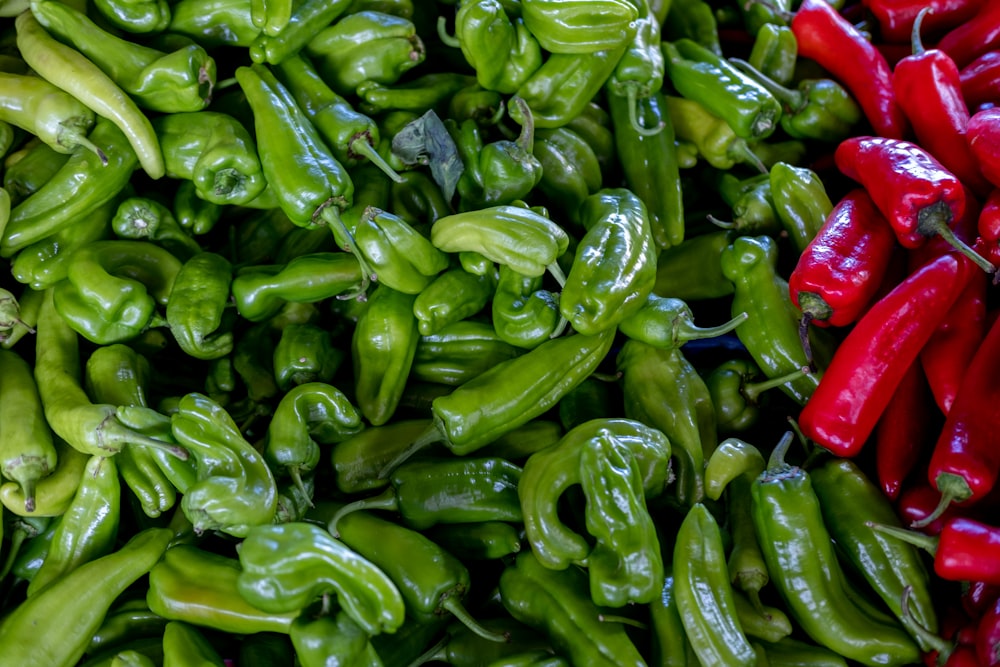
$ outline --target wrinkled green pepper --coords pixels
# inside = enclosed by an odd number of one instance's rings
[[[467,62],[475,71],[478,83],[485,89],[497,91],[505,95],[513,94],[527,78],[542,65],[543,58],[541,48],[535,36],[526,26],[522,17],[508,15],[500,0],[471,0],[459,3],[455,19],[455,38]]]

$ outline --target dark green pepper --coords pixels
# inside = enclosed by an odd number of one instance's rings
[[[367,427],[356,435],[340,443],[334,448],[330,456],[337,489],[344,494],[355,494],[378,490],[388,486],[388,478],[379,478],[379,472],[418,436],[426,431],[431,422],[426,419],[397,419],[380,426]]]
[[[768,23],[761,26],[756,33],[752,49],[748,57],[748,61],[751,66],[765,76],[781,85],[787,85],[793,80],[798,54],[797,40],[794,33],[789,26]]]
[[[636,21],[636,30],[628,46],[607,83],[608,92],[614,97],[624,98],[628,111],[629,124],[633,132],[645,135],[657,134],[664,129],[664,125],[659,123],[648,126],[641,122],[638,113],[638,100],[647,98],[661,90],[665,74],[665,65],[663,53],[661,49],[661,24],[653,16],[648,0],[639,0],[635,3],[639,10],[639,16]]]
[[[450,386],[457,386],[487,371],[496,364],[520,355],[522,350],[509,343],[491,323],[472,320],[462,320],[448,325],[433,334],[420,336],[410,372],[412,380],[438,383]],[[502,277],[504,270],[502,266],[500,272]]]
[[[438,524],[425,532],[433,541],[463,561],[472,560],[497,560],[518,553],[521,549],[521,531],[514,525],[501,521],[487,521],[473,523]]]
[[[173,214],[180,226],[196,236],[205,234],[211,231],[222,216],[224,206],[204,199],[197,195],[197,185],[192,180],[182,180],[178,185],[172,203]]]
[[[723,172],[718,175],[716,188],[721,199],[732,210],[732,218],[727,221],[717,219],[713,216],[709,218],[715,225],[742,235],[756,235],[765,234],[776,236],[780,233],[782,226],[774,204],[769,174],[759,174],[742,180],[729,172]]]
[[[574,223],[578,223],[580,206],[585,199],[599,190],[604,182],[600,161],[594,149],[583,136],[567,126],[555,128],[540,129],[536,134],[533,153],[541,165],[542,173],[537,189]]]
[[[203,251],[194,255],[183,264],[174,281],[166,306],[166,322],[174,338],[185,353],[195,358],[209,360],[227,356],[233,348],[232,318],[226,318],[232,272],[231,263],[223,256],[213,252]]]
[[[713,6],[704,0],[689,0],[684,2],[676,1],[669,4],[667,19],[662,25],[665,39],[671,41],[682,39],[690,39],[719,56],[723,55],[718,28],[718,22]]]
[[[559,296],[555,293],[542,288],[543,276],[526,276],[507,265],[499,265],[496,289],[491,300],[491,318],[496,335],[507,344],[521,348],[532,349],[546,340],[561,334],[566,321],[559,312]]]
[[[428,110],[439,109],[443,112],[448,106],[454,95],[475,83],[475,77],[458,72],[433,72],[393,85],[384,84],[371,80],[365,81],[358,85],[355,93],[360,100],[360,108],[367,114],[381,114],[393,111],[399,111],[419,114]]]
[[[11,198],[11,203],[15,205],[44,185],[65,163],[69,158],[69,154],[60,152],[39,139],[29,140],[27,145],[15,153],[9,155],[4,162],[3,187]]]
[[[225,664],[218,652],[199,629],[192,625],[179,621],[169,621],[165,626],[162,640],[163,648],[163,665],[188,665],[200,667],[224,667]]]
[[[661,592],[649,605],[650,627],[652,634],[652,658],[655,664],[665,667],[692,667],[699,662],[687,639],[676,598],[675,580],[672,564],[665,566],[665,575]]]
[[[350,5],[350,0],[337,0],[332,2],[320,0],[305,0],[293,4],[289,9],[288,20],[280,30],[263,30],[249,46],[249,54],[252,61],[258,64],[266,63],[276,65],[300,52],[317,34],[327,26],[339,24],[344,13]],[[253,5],[251,5],[251,21],[253,21]]]
[[[805,167],[797,167],[784,162],[779,162],[770,167],[770,188],[775,211],[781,223],[797,252],[801,253],[823,226],[833,207],[823,182],[815,172]]]
[[[314,323],[308,322],[297,322],[289,324],[282,329],[280,337],[274,348],[273,365],[275,379],[279,389],[285,391],[302,384],[316,382],[326,383],[332,380],[344,359],[344,352],[334,346],[330,332]]]
[[[629,338],[663,349],[680,347],[688,341],[714,337],[730,332],[748,318],[745,314],[738,315],[726,323],[713,327],[698,327],[693,323],[694,313],[684,301],[670,297],[664,297],[651,293],[639,309],[622,319],[618,326],[620,331]]]
[[[733,293],[733,283],[722,273],[720,259],[722,251],[731,243],[731,235],[724,229],[686,238],[680,245],[664,249],[659,254],[657,260],[657,276],[653,291],[657,295],[689,301],[698,301],[724,297]]]
[[[350,614],[341,610],[332,613],[313,615],[306,611],[293,622],[289,634],[298,663],[303,667],[327,667],[332,660],[337,664],[348,664],[360,667],[381,667],[382,663],[370,641],[371,635],[352,618]]]
[[[721,363],[704,374],[704,379],[712,398],[712,403],[715,408],[717,428],[720,434],[728,435],[745,432],[757,425],[761,416],[761,408],[767,391],[779,387],[805,371],[799,369],[788,375],[754,382],[753,379],[761,375],[760,369],[751,359],[731,359]]]
[[[535,36],[526,26],[521,16],[509,16],[500,0],[472,0],[460,3],[455,18],[455,38],[467,62],[475,71],[478,83],[485,89],[497,91],[505,95],[513,94],[527,78],[542,65],[543,57],[541,48]]]
[[[125,644],[130,640],[147,637],[161,638],[167,620],[152,612],[143,598],[124,600],[112,607],[102,623],[91,639],[85,655],[94,655]]]
[[[453,267],[440,274],[416,296],[412,303],[412,311],[416,319],[419,334],[425,336],[434,335],[446,328],[478,313],[486,307],[495,291],[497,280],[495,270],[484,275],[471,274],[460,267]]]

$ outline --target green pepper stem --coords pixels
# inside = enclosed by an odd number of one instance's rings
[[[569,320],[564,316],[561,313],[560,316],[555,327],[551,333],[550,332],[549,338],[556,338],[562,335],[565,331],[569,324]]]
[[[911,522],[910,528],[923,528],[939,518],[953,502],[962,502],[971,497],[973,493],[967,482],[962,476],[952,473],[939,473],[935,479],[935,486],[941,495],[938,505],[924,518]]]
[[[699,327],[685,320],[678,320],[675,324],[675,339],[682,342],[692,340],[710,338],[716,337],[730,332],[734,330],[749,318],[748,312],[741,312],[730,320],[722,324],[711,327]]]
[[[296,465],[292,465],[287,468],[287,472],[295,487],[306,499],[310,507],[315,507],[311,495],[306,488],[301,475],[300,466]]]
[[[8,554],[0,571],[0,581],[2,583],[12,568],[15,562],[21,546],[28,535],[28,531],[22,527],[23,524],[16,528],[11,537],[11,542]]]
[[[348,151],[351,156],[355,155],[363,157],[367,159],[389,177],[393,181],[397,183],[402,183],[406,180],[397,173],[374,147],[371,142],[370,137],[367,133],[363,132],[355,135],[350,142]]]
[[[35,493],[36,481],[32,476],[19,482],[24,496],[24,508],[26,512],[31,513],[35,511]]]
[[[922,41],[921,34],[922,24],[925,16],[933,10],[929,5],[921,9],[915,19],[911,31],[911,49],[913,55],[922,55],[925,51]]]
[[[723,229],[728,230],[736,229],[738,225],[733,221],[725,221],[718,218],[711,214],[707,214],[706,217],[711,223]]]
[[[546,268],[562,289],[565,285],[566,281],[566,276],[561,267],[557,262],[553,262],[547,266]]]
[[[92,152],[99,158],[103,166],[107,166],[109,161],[107,155],[97,146],[81,133],[72,133],[69,137],[71,142]]]
[[[617,623],[637,628],[641,630],[648,630],[648,624],[642,622],[638,620],[619,615],[601,614],[597,617],[600,622],[613,623]]]
[[[505,643],[509,641],[509,635],[506,633],[498,633],[492,632],[480,625],[463,606],[458,598],[445,593],[440,602],[440,607],[451,613],[459,621],[475,634],[487,640],[501,643]]]
[[[925,236],[930,236],[937,234],[957,250],[981,268],[988,273],[995,273],[997,269],[991,262],[982,256],[955,234],[948,224],[951,220],[952,214],[950,207],[944,202],[937,202],[921,210],[918,214],[917,232]]]
[[[904,588],[900,601],[901,611],[901,622],[904,626],[913,636],[924,651],[937,651],[939,664],[944,664],[954,647],[949,643],[922,624],[912,613],[909,602],[912,592],[912,585],[907,584]]]
[[[933,556],[936,552],[939,539],[934,536],[924,534],[917,531],[875,522],[873,521],[867,521],[866,526],[878,532],[895,537],[920,548],[925,550]]]
[[[807,103],[807,96],[799,90],[790,89],[778,83],[758,70],[745,60],[737,58],[729,58],[728,60],[739,69],[757,82],[777,99],[782,106],[794,113],[802,109]]]
[[[161,450],[183,460],[188,460],[189,452],[178,444],[170,443],[147,436],[124,425],[114,414],[110,414],[98,427],[97,437],[102,447],[118,451],[126,445],[149,447]]]
[[[447,19],[443,16],[439,16],[436,23],[437,34],[442,43],[449,47],[460,48],[461,44],[460,40],[447,32]]]
[[[794,433],[788,430],[782,437],[770,454],[767,463],[767,472],[774,472],[779,470],[788,466],[785,460],[787,453],[794,438]]]
[[[761,173],[770,173],[767,167],[758,155],[756,155],[745,140],[741,138],[737,138],[728,145],[727,153],[736,160],[753,166],[758,169]]]
[[[638,83],[625,84],[628,109],[629,122],[634,131],[641,136],[654,136],[662,131],[667,124],[661,119],[655,128],[647,128],[642,125],[638,116]]]
[[[529,106],[522,97],[516,96],[510,100],[508,104],[513,103],[517,108],[522,119],[521,126],[521,130],[515,141],[518,146],[528,154],[532,154],[534,145],[535,127],[534,119]],[[503,108],[501,105],[500,109],[501,113]]]
[[[408,446],[395,457],[386,464],[379,472],[377,478],[380,479],[386,479],[398,466],[423,449],[437,442],[447,441],[442,424],[436,420]]]
[[[761,393],[765,392],[778,387],[786,383],[794,381],[805,375],[808,375],[810,371],[807,367],[802,367],[785,375],[757,382],[743,384],[740,389],[740,393],[744,396],[748,403],[756,404]]]
[[[381,493],[373,497],[361,499],[346,504],[339,509],[333,516],[328,523],[328,530],[334,537],[339,538],[339,532],[337,529],[337,524],[342,517],[353,512],[372,509],[376,509],[390,511],[397,511],[399,508],[398,498],[395,490],[391,485]]]
[[[447,646],[451,638],[448,634],[422,654],[406,665],[406,667],[419,667],[427,663],[440,661],[445,663],[448,657]]]
[[[340,215],[334,200],[332,198],[319,207],[314,216],[324,222],[330,227],[335,241],[341,249],[354,255],[360,264],[362,277],[360,284],[352,291],[337,296],[338,299],[347,300],[358,298],[363,298],[371,282],[377,279],[377,275],[363,255],[358,249],[353,236],[347,228]]]

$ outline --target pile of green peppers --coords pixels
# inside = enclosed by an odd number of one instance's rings
[[[908,665],[946,647],[938,634],[936,585],[916,547],[877,536],[865,522],[901,523],[864,465],[829,458],[788,432],[788,420],[811,395],[839,338],[814,326],[807,353],[785,277],[843,189],[825,160],[840,139],[866,129],[855,101],[813,63],[797,57],[786,0],[179,0],[7,0],[0,4],[0,259],[0,452],[0,663],[23,667],[236,665],[390,667],[438,663],[472,667]],[[746,68],[783,86],[821,79],[829,95],[807,111],[785,107]]]

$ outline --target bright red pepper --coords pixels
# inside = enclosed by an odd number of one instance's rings
[[[976,14],[946,33],[937,43],[937,47],[949,54],[960,68],[964,67],[981,55],[1000,46],[1000,3],[991,0],[984,4]]]
[[[899,385],[893,393],[875,428],[874,437],[876,475],[883,493],[893,501],[899,496],[905,480],[923,458],[923,454],[930,451],[935,433],[940,429],[941,419],[920,363],[916,360],[909,367]]]
[[[973,619],[979,619],[996,604],[1000,595],[1000,585],[987,583],[979,581],[970,581],[963,588],[960,600],[962,606],[968,616]]]
[[[933,563],[934,572],[943,580],[958,582],[977,581],[990,584],[1000,584],[1000,527],[967,517],[957,516],[946,521],[940,533],[934,536],[915,531],[889,526],[870,524],[876,530],[899,538],[925,549],[934,556]]]
[[[925,27],[930,34],[939,34],[960,24],[972,17],[987,0],[862,0],[862,4],[878,23],[879,41],[898,42],[909,41],[914,22],[921,9],[928,6],[932,12],[925,20]]]
[[[975,267],[961,256],[952,253],[942,255],[912,273],[861,317],[836,349],[832,359],[816,389],[800,413],[798,423],[804,435],[838,456],[851,457],[860,452],[910,365],[917,360],[919,352],[968,281]]]
[[[961,69],[959,73],[963,97],[968,108],[973,109],[983,104],[993,104],[1000,103],[1000,50],[993,50],[983,54]]]
[[[947,521],[958,516],[965,516],[965,509],[955,505],[951,505],[939,516],[929,519],[930,515],[939,508],[941,495],[935,488],[928,483],[919,481],[905,487],[896,501],[896,509],[902,521],[922,533],[933,536],[939,535]]]
[[[1000,107],[992,107],[975,112],[970,118],[966,132],[967,143],[976,159],[980,170],[987,180],[995,186],[1000,187]]]
[[[965,137],[970,114],[962,92],[959,69],[954,62],[943,50],[924,48],[919,34],[927,10],[921,11],[913,25],[912,49],[913,54],[899,61],[893,71],[893,89],[910,122],[918,143],[968,187],[978,194],[985,194],[991,187],[980,171]]]
[[[842,174],[858,182],[868,191],[876,205],[892,226],[901,245],[907,248],[916,248],[926,243],[929,238],[939,235],[988,273],[995,271],[995,267],[955,234],[950,225],[959,221],[965,213],[967,202],[966,190],[961,181],[926,150],[914,142],[875,136],[858,136],[841,141],[835,152],[835,161]]]
[[[906,136],[909,128],[907,119],[893,93],[891,69],[886,59],[856,27],[841,15],[825,0],[803,0],[792,18],[790,26],[797,40],[799,56],[814,60],[848,89],[858,102],[877,135],[901,139]]]
[[[1000,449],[996,443],[997,426],[1000,422],[1000,384],[996,380],[996,372],[1000,365],[1000,324],[994,322],[971,360],[934,447],[927,469],[928,480],[942,493],[942,505],[952,502],[973,503],[983,498],[995,487],[1000,470]]]
[[[1000,664],[1000,596],[995,593],[992,604],[988,607],[976,626],[975,645],[976,654],[982,667],[994,667]]]
[[[1000,187],[990,193],[984,202],[977,219],[977,231],[979,235],[979,240],[976,249],[995,264],[1000,263]]]

